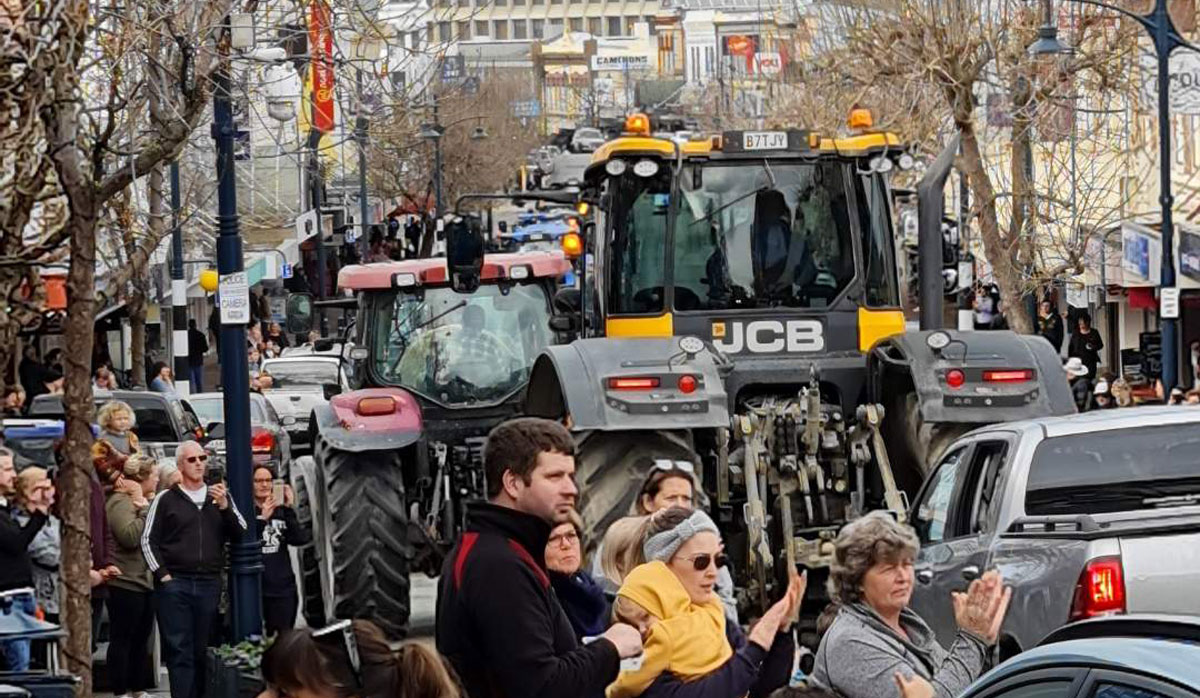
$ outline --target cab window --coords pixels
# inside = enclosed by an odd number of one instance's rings
[[[964,446],[947,454],[937,468],[916,509],[913,518],[913,524],[922,544],[941,542],[946,539],[948,534],[947,525],[953,500],[952,496],[968,449]]]
[[[665,306],[666,235],[670,196],[669,168],[664,166],[653,177],[641,177],[628,170],[623,174],[609,179],[613,211],[625,213],[613,215],[607,266],[614,279],[609,289],[608,303],[610,312],[620,314],[641,314],[661,312]]]

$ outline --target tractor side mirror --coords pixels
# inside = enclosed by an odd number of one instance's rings
[[[562,333],[573,332],[577,330],[577,316],[561,315],[550,317],[549,326],[554,332]]]
[[[287,332],[294,334],[305,334],[312,328],[313,314],[313,300],[311,294],[299,293],[290,295],[287,301],[285,311]]]
[[[484,249],[484,242],[478,217],[471,216],[455,218],[446,228],[446,249],[448,270],[454,290],[461,293],[470,293],[478,288],[483,265]]]

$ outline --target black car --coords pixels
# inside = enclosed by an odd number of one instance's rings
[[[124,402],[133,409],[136,423],[133,430],[145,451],[158,457],[173,458],[178,444],[190,440],[200,440],[204,438],[204,430],[196,414],[187,401],[175,395],[155,392],[118,390],[114,391],[95,391],[94,401],[97,408],[113,400]],[[40,395],[32,401],[28,416],[32,419],[46,419],[65,420],[65,413],[61,395]]]

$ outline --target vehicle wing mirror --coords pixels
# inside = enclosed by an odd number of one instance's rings
[[[215,439],[224,438],[224,430],[225,432],[224,424],[220,422],[212,422],[204,429],[209,439]]]
[[[549,327],[556,332],[562,333],[575,331],[577,323],[575,316],[554,316],[549,319]]]
[[[300,293],[289,296],[286,305],[286,324],[288,332],[294,334],[305,334],[312,328],[313,312],[313,302],[311,294]]]
[[[336,383],[324,383],[322,387],[324,398],[327,402],[342,392],[341,386]]]

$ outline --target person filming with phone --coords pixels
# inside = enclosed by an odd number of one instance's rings
[[[272,636],[294,627],[298,606],[298,595],[288,547],[306,545],[310,540],[309,534],[300,527],[294,507],[294,493],[290,487],[275,479],[272,470],[265,465],[256,465],[253,474],[253,481],[258,533],[261,539],[264,570],[262,576],[263,612],[265,635]]]
[[[195,698],[203,695],[205,684],[205,646],[218,606],[220,594],[220,573],[224,566],[226,542],[236,542],[248,529],[246,521],[235,505],[218,471],[208,469],[209,456],[195,440],[180,443],[176,453],[176,462],[182,481],[154,499],[147,514],[142,541],[143,553],[155,583],[158,624],[162,636],[172,698]]]

